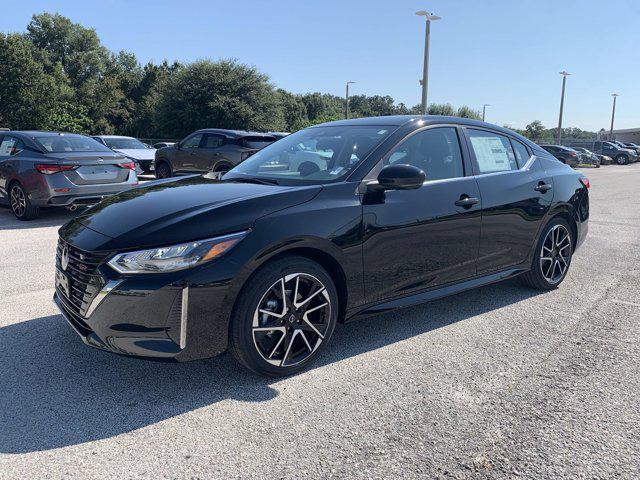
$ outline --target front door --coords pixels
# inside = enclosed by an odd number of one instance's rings
[[[478,274],[483,274],[520,265],[527,261],[530,252],[537,239],[538,232],[551,204],[553,197],[553,179],[546,172],[538,159],[531,157],[531,153],[525,145],[516,139],[488,130],[472,128],[465,128],[465,132],[468,139],[474,169],[482,197],[482,233],[478,263]]]
[[[194,173],[198,172],[197,165],[198,156],[200,147],[203,137],[203,133],[195,133],[185,139],[176,150],[172,164],[173,171],[177,173]]]
[[[389,164],[411,164],[425,171],[427,179],[420,189],[388,191],[383,194],[365,194],[363,198],[363,218],[364,232],[363,255],[367,302],[374,302],[419,292],[428,288],[473,277],[476,273],[476,262],[480,238],[481,208],[480,193],[476,182],[470,171],[470,164],[464,162],[457,128],[452,126],[426,128],[411,135],[392,150],[370,174],[374,178],[382,167]]]

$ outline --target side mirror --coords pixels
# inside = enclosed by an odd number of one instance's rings
[[[399,164],[395,165],[388,165],[381,170],[377,178],[378,183],[376,190],[403,190],[416,189],[421,187],[426,179],[426,175],[424,171],[414,166],[405,164]]]

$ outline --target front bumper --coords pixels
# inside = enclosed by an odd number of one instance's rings
[[[234,299],[228,299],[229,284],[235,270],[233,263],[220,259],[200,268],[167,274],[120,276],[103,262],[97,268],[94,275],[77,274],[73,260],[64,273],[70,285],[64,288],[57,281],[53,300],[73,329],[86,345],[120,354],[179,361],[184,361],[215,356],[226,350],[230,303]],[[56,264],[57,269],[62,272],[59,246]],[[86,285],[80,280],[90,276],[96,278]],[[204,277],[211,281],[203,282]]]

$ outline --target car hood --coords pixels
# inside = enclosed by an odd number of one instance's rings
[[[192,176],[152,182],[109,197],[88,210],[61,229],[60,234],[81,249],[96,250],[135,249],[150,246],[165,245],[206,238],[251,228],[257,219],[274,212],[309,201],[319,193],[322,186],[282,186],[226,182],[199,176]],[[89,232],[83,235],[80,225],[100,235]]]
[[[155,156],[156,149],[114,149],[114,151],[120,153],[125,156],[133,159],[140,160],[154,160]]]

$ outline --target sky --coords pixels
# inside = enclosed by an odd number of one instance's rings
[[[547,127],[557,126],[562,77],[558,73],[564,69],[572,74],[567,80],[563,126],[590,130],[609,129],[613,92],[618,93],[615,129],[640,127],[640,0],[502,0],[242,0],[228,1],[207,0],[156,1],[95,0],[13,0],[0,16],[0,32],[23,32],[33,13],[58,12],[85,26],[95,28],[104,45],[114,51],[125,50],[135,53],[140,62],[232,58],[254,66],[269,76],[275,85],[298,94],[317,91],[343,95],[346,80],[357,82],[350,87],[351,94],[388,95],[409,106],[420,103],[425,20],[414,12],[425,9],[443,17],[431,27],[429,103],[450,103],[455,107],[465,104],[480,111],[487,102],[487,122],[521,128],[537,118]]]

